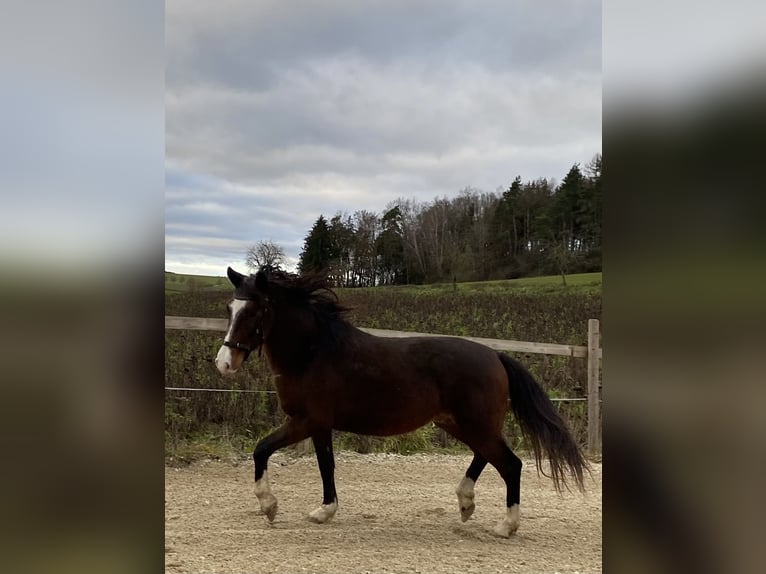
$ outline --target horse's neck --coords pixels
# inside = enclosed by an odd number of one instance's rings
[[[291,310],[280,314],[275,317],[275,323],[269,336],[265,343],[271,366],[276,373],[285,373],[299,371],[304,365],[300,364],[309,360],[312,353],[312,349],[318,342],[319,331],[314,318],[308,313]]]

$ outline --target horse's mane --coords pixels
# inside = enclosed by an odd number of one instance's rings
[[[331,281],[327,275],[322,273],[306,273],[298,275],[279,270],[265,268],[269,289],[275,296],[294,306],[305,306],[313,312],[317,320],[324,343],[328,343],[333,346],[341,342],[350,325],[344,315],[351,309],[339,303],[338,297],[332,287]]]

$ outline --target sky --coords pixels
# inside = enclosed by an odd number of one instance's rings
[[[243,272],[246,247],[260,240],[271,240],[284,247],[291,270],[296,265],[305,237],[317,217],[364,210],[380,213],[399,197],[425,202],[454,196],[467,187],[490,193],[507,188],[518,174],[524,180],[546,177],[560,182],[573,163],[587,164],[601,149],[601,3],[588,1],[504,2],[468,0],[347,2],[343,1],[300,2],[231,0],[218,1],[172,0],[166,1],[165,176],[165,270],[204,275],[224,275],[229,264]]]

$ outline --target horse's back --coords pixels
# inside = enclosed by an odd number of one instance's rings
[[[483,413],[494,418],[493,413],[505,413],[508,391],[505,371],[495,351],[485,346],[459,338],[441,337],[381,338],[366,334],[353,344],[352,351],[334,366],[334,385],[337,393],[336,404],[337,428],[370,434],[396,434],[417,428],[445,413],[460,415],[470,412]],[[359,431],[343,426],[364,429]]]
[[[485,403],[489,400],[503,405],[507,402],[508,392],[507,375],[496,351],[478,343],[455,337],[423,337],[412,341],[406,353],[421,375],[437,386],[443,405],[449,407],[458,402],[465,403]]]

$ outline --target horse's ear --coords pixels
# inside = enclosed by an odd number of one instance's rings
[[[255,285],[257,290],[263,293],[266,293],[268,289],[268,278],[265,271],[259,270],[255,276]]]
[[[245,276],[237,272],[230,267],[227,267],[227,275],[230,281],[235,288],[239,288],[243,282],[245,278]]]

